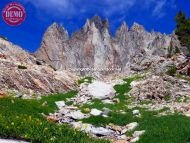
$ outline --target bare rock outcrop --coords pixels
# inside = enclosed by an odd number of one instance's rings
[[[1,66],[0,73],[0,91],[4,91],[5,93],[11,91],[15,91],[20,93],[29,95],[40,94],[47,94],[59,92],[63,92],[74,89],[75,85],[75,80],[77,80],[77,76],[76,76],[72,74],[67,71],[57,71],[47,64],[37,61],[37,59],[19,47],[11,43],[10,42],[0,38],[0,68]]]
[[[183,80],[173,77],[165,75],[166,76],[157,76],[154,75],[146,77],[144,80],[139,81],[135,81],[131,83],[132,89],[130,92],[130,95],[134,97],[138,100],[140,101],[148,99],[150,100],[159,101],[157,102],[163,101],[161,102],[169,100],[174,101],[178,98],[185,97],[189,97],[190,95],[190,86],[188,82],[188,81]]]
[[[136,23],[134,23],[132,27],[128,28],[127,24],[124,22],[121,26],[116,32],[116,34],[114,37],[110,34],[109,29],[109,20],[102,20],[100,17],[96,16],[91,19],[87,20],[83,28],[77,32],[73,33],[71,37],[68,36],[68,32],[61,26],[55,23],[50,26],[45,33],[43,38],[41,47],[36,53],[36,57],[49,63],[57,69],[62,70],[69,70],[78,74],[81,75],[93,74],[98,73],[102,74],[117,73],[124,72],[130,69],[129,65],[134,63],[134,57],[142,56],[143,57],[150,57],[154,56],[167,57],[170,51],[171,55],[180,49],[180,45],[176,37],[172,34],[170,35],[162,34],[158,32],[147,32],[144,27]],[[173,50],[169,50],[171,45]],[[116,69],[121,69],[120,71]]]

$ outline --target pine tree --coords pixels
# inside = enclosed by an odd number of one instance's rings
[[[175,32],[179,39],[182,46],[187,47],[189,53],[190,55],[190,19],[186,18],[185,14],[181,11],[177,14],[176,19],[176,23],[177,25],[176,30]]]

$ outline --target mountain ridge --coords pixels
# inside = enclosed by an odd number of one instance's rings
[[[112,36],[110,32],[108,19],[103,20],[98,16],[86,20],[86,22],[83,27],[79,30],[73,33],[70,37],[66,29],[60,25],[56,23],[54,23],[48,27],[43,37],[41,46],[35,54],[37,58],[46,61],[58,70],[79,69],[88,67],[98,69],[103,68],[121,67],[124,72],[128,67],[125,65],[131,64],[132,59],[136,56],[141,54],[146,57],[156,55],[163,57],[167,57],[167,55],[175,53],[176,49],[181,49],[179,42],[174,33],[169,35],[163,34],[159,32],[147,32],[143,26],[135,23],[129,28],[125,22],[120,26],[116,32],[115,36]],[[82,71],[77,74],[84,75],[93,73],[91,72],[87,71]],[[105,74],[113,73],[116,71],[109,72],[105,71],[100,73]],[[168,53],[168,47],[172,47],[171,53]]]

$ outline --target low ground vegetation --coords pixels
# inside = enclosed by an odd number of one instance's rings
[[[46,114],[53,113],[56,109],[55,101],[64,100],[66,100],[66,98],[70,98],[77,94],[73,91],[66,94],[61,94],[53,95],[46,97],[44,97],[40,100],[26,100],[15,98],[10,98],[12,97],[0,99],[0,137],[3,138],[7,138],[20,139],[36,143],[61,143],[65,142],[70,143],[82,143],[86,142],[95,143],[108,143],[108,141],[95,139],[90,137],[86,134],[72,129],[69,126],[56,124],[57,123],[47,121],[42,115]]]
[[[65,142],[70,143],[108,143],[109,141],[104,140],[100,140],[90,137],[86,134],[72,129],[67,125],[60,125],[53,122],[47,121],[44,117],[44,115],[48,115],[50,113],[54,113],[57,108],[54,102],[63,100],[68,104],[73,104],[68,102],[67,103],[67,99],[74,97],[77,93],[76,91],[72,91],[65,94],[59,94],[42,97],[42,99],[38,100],[24,100],[22,99],[9,97],[0,99],[0,138],[8,138],[21,139],[32,142],[37,143],[61,143]],[[148,111],[148,109],[136,107],[131,109],[128,105],[133,102],[134,99],[128,95],[128,94],[131,89],[130,84],[132,81],[141,79],[144,76],[136,76],[124,79],[125,83],[120,85],[114,85],[117,95],[115,98],[116,104],[106,104],[98,99],[94,99],[91,104],[85,104],[78,107],[83,112],[88,112],[94,108],[101,110],[106,107],[111,110],[108,117],[96,116],[92,116],[89,118],[80,120],[83,122],[92,124],[96,126],[105,126],[111,123],[122,126],[132,122],[138,122],[139,126],[134,130],[146,130],[145,134],[141,137],[138,143],[186,143],[190,142],[190,118],[187,117],[178,113],[170,114],[172,115],[158,116],[160,112],[164,112],[169,109],[163,109],[159,111]],[[132,112],[134,110],[139,110],[141,115],[140,117],[134,116]],[[138,104],[148,104],[152,102],[147,100],[142,102]],[[127,135],[132,135],[134,131],[130,131],[132,132],[127,132]],[[83,83],[84,79],[82,79],[79,83]],[[90,77],[88,81],[92,80]]]

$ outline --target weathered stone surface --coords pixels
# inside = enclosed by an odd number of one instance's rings
[[[2,139],[0,139],[0,143],[30,143],[28,142],[15,140]]]
[[[177,97],[186,97],[190,96],[190,86],[188,82],[184,80],[180,80],[174,77],[168,76],[169,75],[161,76],[157,76],[151,75],[147,77],[147,78],[140,81],[133,82],[131,83],[132,87],[132,90],[130,91],[130,95],[136,98],[136,100],[140,101],[143,100],[148,99],[160,102],[161,101],[167,101],[171,100],[172,101],[176,100]]]
[[[72,112],[68,113],[70,114],[66,114],[66,117],[72,117],[70,118],[74,119],[78,120],[83,119],[88,117],[80,111],[74,111]]]
[[[55,103],[59,109],[63,108],[65,106],[65,102],[63,101],[59,101],[55,102]]]
[[[108,125],[108,128],[112,129],[112,130],[121,132],[122,128],[123,127],[115,125],[111,123]]]
[[[168,47],[172,46],[174,47],[173,52],[176,48],[180,49],[180,45],[175,35],[174,34],[168,35],[163,34],[156,32],[152,32],[150,33],[145,30],[144,27],[136,23],[129,29],[125,22],[123,23],[116,33],[116,37],[112,37],[109,32],[109,24],[108,20],[102,20],[100,17],[96,16],[95,17],[87,21],[82,29],[72,34],[73,35],[69,38],[67,31],[61,26],[55,23],[52,24],[47,30],[43,38],[41,47],[36,53],[37,58],[41,59],[49,63],[57,69],[65,70],[70,70],[77,73],[81,75],[85,75],[89,74],[99,76],[97,73],[103,74],[116,73],[120,73],[120,68],[123,72],[131,69],[138,70],[145,69],[141,67],[136,68],[128,66],[134,63],[134,56],[139,57],[140,56],[146,58],[146,63],[143,59],[144,64],[148,67],[151,62],[150,56],[159,56],[166,57],[168,54]],[[80,68],[90,68],[83,71],[80,71]],[[113,67],[114,69],[110,71],[105,69],[109,69]],[[95,70],[89,69],[91,68]]]
[[[134,110],[132,111],[133,115],[137,115],[141,113],[140,112],[139,110]]]
[[[126,128],[129,130],[127,131],[131,131],[135,129],[138,125],[138,123],[136,122],[132,122],[134,123],[128,123],[130,124],[126,125]]]
[[[0,58],[0,68],[1,66],[0,75],[0,89],[1,91],[13,94],[18,97],[18,96],[27,95],[27,97],[39,94],[40,95],[45,94],[43,95],[48,94],[56,92],[63,92],[74,89],[75,85],[74,81],[78,79],[77,76],[74,75],[67,71],[56,71],[51,67],[47,64],[43,63],[40,65],[36,63],[37,59],[33,56],[23,50],[19,47],[11,43],[0,38],[0,54],[5,55],[3,56],[7,58]]]
[[[96,116],[100,116],[102,113],[103,112],[97,109],[92,109],[90,113],[91,115]]]
[[[171,59],[174,63],[179,73],[187,76],[190,76],[190,58],[187,57],[182,54],[176,54],[178,55],[174,55]]]
[[[113,98],[115,95],[115,91],[112,85],[106,83],[101,81],[94,81],[94,82],[88,85],[88,89],[89,93],[93,98],[104,99],[109,98]]]
[[[108,116],[108,114],[112,111],[108,108],[105,108],[104,106],[103,111],[103,115]]]
[[[139,141],[140,138],[138,137],[136,137],[130,140],[131,143],[135,143],[135,142]]]
[[[139,137],[145,133],[145,130],[141,130],[143,131],[135,131],[133,134],[133,136],[134,138]]]
[[[91,131],[91,133],[99,136],[110,136],[115,132],[113,131],[112,130],[101,127],[93,127]]]
[[[93,134],[91,135],[104,136],[110,136],[115,132],[113,131],[112,130],[101,127],[94,127],[93,125],[89,124],[84,124],[80,122],[76,122],[72,123],[72,124],[74,128],[79,129],[88,133]]]

